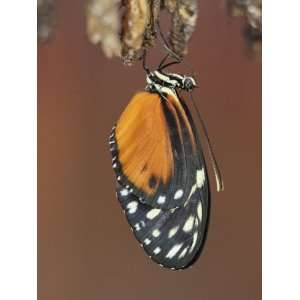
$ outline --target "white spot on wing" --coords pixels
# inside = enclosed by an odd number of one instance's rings
[[[188,247],[184,248],[184,249],[179,256],[179,259],[183,258],[186,254],[188,249]]]
[[[189,196],[187,200],[184,204],[184,207],[186,207],[189,202],[189,201],[191,197],[195,192],[197,188],[197,185],[196,184],[192,186]]]
[[[159,196],[159,198],[157,200],[158,203],[161,204],[165,203],[166,197],[167,196]]]
[[[179,224],[178,226],[176,226],[171,229],[170,230],[168,234],[168,238],[172,238],[177,232],[179,228]]]
[[[153,252],[155,253],[153,254],[157,254],[156,255],[160,253],[161,252],[161,248],[160,247],[156,247]]]
[[[174,257],[180,249],[182,247],[183,243],[179,244],[177,244],[172,247],[168,253],[167,252],[166,258],[169,258],[170,259]]]
[[[205,175],[204,168],[200,169],[202,170],[197,170],[196,177],[196,183],[198,188],[200,188],[204,185],[205,179]]]
[[[147,245],[149,245],[151,242],[151,240],[147,238],[144,240],[144,244]]]
[[[193,240],[192,245],[190,249],[190,254],[192,252],[196,244],[197,238],[198,236],[198,232],[195,232],[193,235]]]
[[[178,190],[177,190],[174,196],[175,201],[176,200],[182,197],[183,195],[183,191],[184,190],[180,189]]]
[[[190,216],[186,221],[183,228],[183,231],[188,232],[190,232],[192,230],[194,222],[194,216]]]
[[[156,229],[152,231],[152,235],[155,237],[157,237],[161,234],[160,230]]]
[[[139,223],[136,223],[134,226],[137,232],[138,231],[141,229],[141,228]]]
[[[161,211],[161,209],[159,209],[153,208],[155,209],[151,209],[146,215],[147,218],[151,220],[155,218]]]
[[[120,194],[123,196],[127,196],[129,194],[128,190],[124,188],[124,189],[121,190]]]
[[[138,202],[134,201],[131,202],[127,204],[128,213],[130,214],[134,214],[136,211],[138,206]]]
[[[189,196],[187,200],[184,204],[184,207],[186,207],[189,202],[190,199],[195,192],[197,188],[201,188],[204,184],[205,180],[205,173],[203,167],[201,170],[197,170],[196,175],[196,182],[192,187]]]
[[[197,208],[197,212],[200,222],[202,221],[202,205],[201,200],[198,204]]]

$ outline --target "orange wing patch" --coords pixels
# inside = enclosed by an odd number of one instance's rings
[[[167,124],[161,103],[160,95],[154,93],[140,92],[135,95],[121,116],[116,126],[116,138],[119,154],[119,159],[124,175],[138,188],[142,190],[149,195],[155,194],[160,182],[166,184],[171,177],[174,171],[174,165],[172,147],[168,130]]]

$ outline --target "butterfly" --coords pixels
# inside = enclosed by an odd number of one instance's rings
[[[206,167],[199,137],[190,110],[178,92],[183,91],[191,91],[197,86],[196,81],[193,77],[162,71],[169,64],[150,72],[147,68],[146,85],[145,90],[135,94],[113,128],[109,139],[110,149],[112,156],[112,166],[115,172],[117,181],[117,197],[125,214],[134,235],[149,257],[158,264],[164,267],[176,270],[187,268],[195,262],[201,253],[206,239],[209,221],[210,207],[210,190]]]

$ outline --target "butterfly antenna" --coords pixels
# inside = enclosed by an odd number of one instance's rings
[[[214,154],[213,148],[210,141],[207,129],[206,128],[205,123],[202,118],[197,106],[194,100],[192,93],[190,93],[191,98],[193,106],[197,114],[197,116],[201,124],[207,144],[208,151],[210,159],[213,169],[215,177],[216,183],[216,188],[218,192],[223,191],[224,189],[224,185],[221,173],[217,163],[217,161]]]
[[[159,37],[161,38],[164,47],[167,51],[176,61],[181,62],[182,60],[170,47],[163,33],[162,32],[162,31],[159,21],[156,22],[159,33]]]
[[[176,63],[182,63],[190,70],[193,75],[193,76],[196,80],[196,74],[194,70],[191,65],[187,63],[174,52],[169,45],[167,40],[164,35],[161,28],[159,21],[156,22],[159,34],[159,36],[162,42],[165,49],[171,57],[173,57],[176,61],[177,62],[172,62],[165,65],[166,66],[161,66],[161,69],[163,69],[167,67]]]

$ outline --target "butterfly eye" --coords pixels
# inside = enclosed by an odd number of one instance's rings
[[[183,81],[183,88],[188,91],[193,89],[196,85],[195,80],[191,77],[185,77]]]

